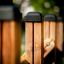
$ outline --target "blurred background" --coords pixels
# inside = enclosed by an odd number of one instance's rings
[[[28,12],[33,11],[37,11],[42,13],[44,15],[50,13],[56,14],[57,16],[62,15],[60,16],[64,16],[64,11],[63,13],[64,9],[64,1],[62,0],[13,0],[14,3],[18,6],[20,10],[23,14],[23,18],[27,13]]]

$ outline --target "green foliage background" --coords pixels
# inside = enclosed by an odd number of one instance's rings
[[[35,10],[40,12],[44,15],[50,13],[56,14],[56,12],[54,10],[55,3],[54,0],[30,0],[30,4],[33,6]],[[49,2],[50,7],[48,8],[43,5],[47,2],[48,4]]]

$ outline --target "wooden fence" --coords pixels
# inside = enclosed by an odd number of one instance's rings
[[[1,61],[2,59],[2,64],[19,64],[26,60],[29,64],[44,64],[45,60],[45,59],[50,53],[54,48],[55,53],[54,51],[54,54],[55,56],[52,63],[56,63],[56,50],[57,48],[60,52],[64,49],[62,49],[63,41],[63,22],[58,20],[58,22],[53,21],[55,20],[50,20],[46,21],[48,20],[42,20],[40,17],[40,21],[35,21],[35,22],[30,20],[29,18],[29,22],[27,19],[27,23],[25,20],[25,53],[27,54],[20,56],[20,45],[22,45],[21,42],[21,32],[20,25],[19,23],[14,21],[15,20],[9,21],[0,22],[0,53],[1,51],[0,56],[0,63]],[[35,16],[32,18],[33,19]],[[20,58],[21,56],[21,60]]]

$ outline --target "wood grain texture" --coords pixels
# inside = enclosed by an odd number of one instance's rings
[[[54,21],[50,21],[50,37],[54,42],[54,46],[52,50],[54,49],[54,55],[53,53],[54,59],[54,63],[56,63],[56,22]]]
[[[56,46],[59,51],[62,51],[63,49],[63,22],[57,22],[56,26],[57,24],[56,31]]]
[[[55,40],[55,35],[56,33],[55,32],[56,28],[55,24],[56,26],[56,22],[52,21],[50,21],[50,37],[54,42]]]
[[[25,25],[25,47],[26,57],[27,55],[26,60],[31,64],[32,64],[33,60],[33,54],[32,56],[33,51],[32,50],[33,46],[32,48],[33,44],[33,24],[30,22],[26,22]]]
[[[9,22],[10,21],[5,21],[4,23],[3,21],[3,26],[2,39],[2,54],[3,64],[19,64],[20,62],[20,41],[21,43],[20,36],[21,36],[20,31],[19,24],[13,21]]]
[[[55,22],[51,21],[44,21],[44,28],[43,26],[44,32],[44,58],[54,49],[55,45]]]
[[[49,21],[44,21],[43,24],[43,33],[44,45],[44,59],[47,54],[47,49],[45,49],[46,43],[48,43],[44,41],[49,38],[50,38],[50,25]]]
[[[43,22],[44,24],[43,23],[44,28],[43,26],[44,32],[44,40],[48,38],[50,38],[50,25],[49,21],[45,21]]]
[[[41,58],[42,60],[41,55],[41,45],[42,41],[41,38],[42,40],[41,35],[42,37],[41,29],[42,25],[41,27],[41,23],[34,23],[34,64],[41,64]]]

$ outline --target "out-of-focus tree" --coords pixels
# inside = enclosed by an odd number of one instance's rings
[[[54,0],[13,0],[13,2],[21,9],[19,10],[23,13],[23,17],[27,12],[34,11],[32,10],[40,12],[44,15],[49,13],[53,13],[54,14],[59,15],[60,9],[58,6],[57,7]]]
[[[53,13],[54,14],[59,15],[60,8],[57,6],[55,4],[54,0],[30,0],[30,4],[34,7],[35,10],[40,12],[44,15],[49,13]]]

